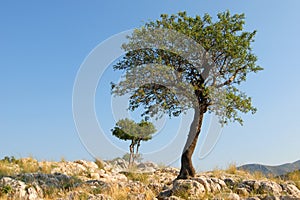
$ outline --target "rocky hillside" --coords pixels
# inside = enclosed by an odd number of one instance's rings
[[[31,200],[40,199],[75,200],[79,199],[122,200],[127,199],[131,200],[158,199],[169,200],[192,199],[237,200],[241,199],[250,200],[266,200],[270,199],[281,200],[293,200],[300,199],[299,181],[297,177],[295,181],[288,180],[272,179],[268,179],[260,175],[251,175],[243,171],[239,171],[233,165],[228,169],[223,171],[219,170],[198,174],[195,178],[188,180],[174,180],[178,174],[179,170],[175,168],[167,167],[159,167],[152,163],[140,163],[133,169],[127,170],[127,162],[121,159],[116,159],[112,161],[99,161],[93,162],[81,160],[71,162],[67,161],[53,162],[44,161],[43,163],[31,158],[17,159],[6,158],[0,162],[0,199],[27,199]]]
[[[264,174],[264,175],[268,175],[270,174],[275,176],[279,176],[284,175],[290,172],[297,171],[295,170],[300,170],[300,160],[292,163],[288,163],[276,166],[272,166],[257,164],[250,164],[244,165],[239,167],[239,169],[246,170],[252,173],[255,172],[260,172]]]

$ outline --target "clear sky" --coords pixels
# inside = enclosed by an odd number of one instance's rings
[[[18,157],[31,156],[39,159],[58,160],[63,157],[69,160],[84,159],[93,159],[79,139],[73,120],[72,107],[72,91],[77,72],[87,55],[101,42],[113,35],[123,31],[141,26],[145,21],[158,19],[161,13],[175,13],[186,10],[189,15],[202,15],[208,13],[215,17],[217,13],[228,9],[233,13],[246,13],[246,30],[258,30],[253,49],[259,59],[258,64],[264,67],[264,71],[249,77],[242,87],[253,99],[254,105],[259,109],[255,115],[245,115],[244,120],[244,127],[237,124],[230,124],[223,129],[221,137],[212,152],[205,159],[195,161],[198,170],[208,170],[217,167],[225,167],[230,163],[234,162],[238,164],[253,163],[260,163],[273,165],[294,161],[300,159],[300,119],[299,115],[300,81],[299,77],[300,71],[299,59],[300,55],[300,41],[299,37],[300,27],[300,2],[296,0],[278,1],[267,0],[231,1],[216,0],[204,1],[181,0],[177,1],[165,0],[140,1],[136,0],[124,1],[17,1],[0,1],[0,135],[0,157],[11,155]],[[106,121],[107,127],[112,127],[113,123]],[[103,113],[98,113],[100,119]],[[175,118],[174,124],[178,123]],[[108,94],[105,98],[110,98]]]

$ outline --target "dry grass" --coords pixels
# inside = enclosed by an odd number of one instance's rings
[[[255,172],[251,174],[253,178],[253,179],[258,180],[262,180],[266,179],[266,177],[262,172],[256,171]]]
[[[5,159],[0,160],[0,177],[3,176],[10,176],[14,174],[19,172],[19,166],[17,164],[17,159],[16,161],[14,157],[12,158],[14,159],[12,159],[8,157],[3,158]]]
[[[300,189],[300,170],[298,170],[287,174],[285,178],[284,176],[284,180],[287,179],[285,180],[293,181],[298,188]]]
[[[39,172],[46,174],[51,174],[52,169],[56,168],[55,167],[55,165],[47,162],[40,162],[39,165]]]
[[[224,174],[224,170],[219,169],[221,168],[215,167],[211,172],[214,177],[218,177],[218,178]]]
[[[110,192],[107,193],[107,195],[111,196],[113,199],[118,200],[129,199],[127,198],[129,193],[129,191],[125,189],[127,188],[119,188],[116,187],[112,188]]]
[[[140,194],[144,194],[145,196],[144,195],[143,199],[148,200],[152,200],[155,196],[155,194],[150,190],[146,190],[142,192],[142,191],[139,193],[135,193],[135,195],[130,192],[130,188],[126,187],[122,187],[114,186],[116,187],[112,187],[109,191],[103,193],[109,196],[113,199],[117,200],[121,200],[128,199],[128,200],[133,199],[137,199],[133,196]]]
[[[98,167],[100,169],[104,169],[104,165],[102,161],[100,159],[96,159],[95,162],[95,163]]]
[[[138,181],[146,185],[149,184],[149,175],[144,173],[140,173],[130,172],[126,174],[127,178],[130,180],[134,181]]]
[[[5,176],[10,176],[14,174],[15,174],[15,169],[16,171],[15,167],[12,166],[12,165],[1,162],[0,165],[0,177]]]
[[[7,200],[9,198],[5,195],[1,196],[0,195],[0,200]]]
[[[3,176],[10,176],[15,175],[21,173],[32,173],[39,172],[47,174],[51,174],[51,171],[55,166],[49,162],[40,162],[30,157],[29,158],[15,159],[4,159],[0,160],[0,177]]]
[[[38,161],[30,157],[29,158],[25,158],[21,159],[18,160],[18,164],[20,168],[22,173],[30,173],[39,172],[39,170],[40,170]]]
[[[233,174],[237,174],[238,171],[235,163],[231,163],[231,165],[230,163],[228,167],[225,171],[226,173]]]

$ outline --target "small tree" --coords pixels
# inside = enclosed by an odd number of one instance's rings
[[[140,106],[144,108],[144,116],[150,116],[166,114],[177,117],[189,109],[194,109],[194,118],[191,124],[187,141],[181,156],[181,169],[178,178],[185,179],[195,176],[195,171],[191,160],[201,129],[202,121],[205,113],[212,112],[219,116],[221,124],[225,124],[232,121],[236,121],[242,124],[241,113],[255,113],[256,108],[252,106],[251,98],[239,89],[239,85],[246,80],[248,74],[262,70],[256,63],[257,59],[253,53],[251,47],[256,31],[251,32],[243,31],[245,22],[244,14],[231,15],[229,11],[218,14],[218,19],[214,22],[209,15],[190,17],[184,12],[173,15],[162,14],[160,19],[146,23],[143,27],[134,31],[132,35],[128,36],[128,42],[122,46],[127,52],[120,62],[114,65],[114,70],[122,70],[126,72],[123,79],[117,84],[112,84],[112,92],[117,95],[123,95],[130,92],[129,109],[134,110]],[[179,33],[190,38],[194,41],[189,42],[181,37],[177,37]],[[203,51],[198,48],[191,49],[197,44],[202,47]],[[161,34],[155,35],[155,30],[162,30]],[[171,86],[177,85],[175,92]],[[173,32],[178,33],[174,37]],[[222,95],[218,94],[221,89]],[[153,80],[147,82],[144,80]]]
[[[122,140],[129,140],[132,142],[129,146],[129,152],[130,150],[129,157],[129,165],[130,165],[135,162],[134,161],[139,155],[139,150],[141,142],[142,141],[147,141],[151,139],[152,139],[152,135],[156,132],[155,126],[150,122],[143,120],[139,123],[136,123],[132,120],[130,120],[126,118],[127,119],[122,119],[117,122],[115,127],[111,130],[113,135]]]

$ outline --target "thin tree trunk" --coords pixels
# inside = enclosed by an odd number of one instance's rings
[[[138,140],[137,142],[137,146],[135,155],[135,159],[138,157],[140,144],[141,140]]]
[[[129,147],[130,153],[129,161],[129,165],[130,167],[133,161],[134,151],[134,146],[135,144],[133,139]]]
[[[204,111],[200,108],[196,109],[195,108],[195,112],[193,121],[191,124],[189,134],[182,154],[181,161],[181,167],[180,172],[177,178],[178,179],[187,179],[195,176],[195,170],[192,163],[192,155],[195,149],[199,135],[201,130],[202,122],[205,111]]]

